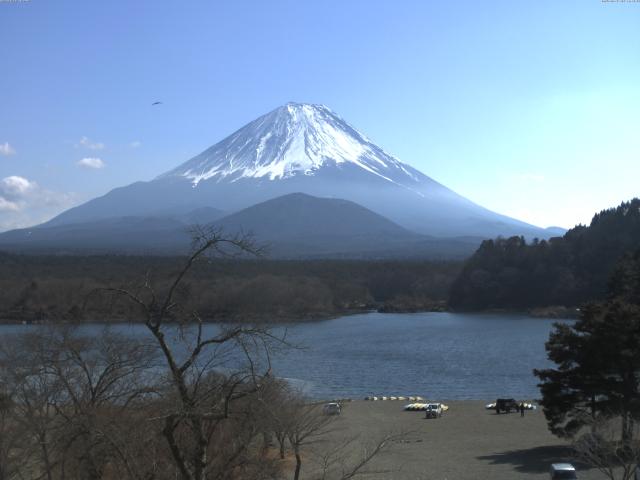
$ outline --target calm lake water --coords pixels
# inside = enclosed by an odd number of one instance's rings
[[[308,347],[304,352],[295,351],[276,361],[276,370],[282,376],[304,380],[311,394],[316,397],[363,397],[367,395],[421,395],[429,398],[446,399],[494,399],[498,397],[537,398],[539,394],[532,369],[550,366],[544,347],[554,320],[508,315],[433,313],[407,314],[386,314],[372,313],[347,317],[318,323],[299,325],[290,330],[291,336]]]
[[[290,350],[274,358],[273,374],[292,380],[314,398],[361,398],[368,395],[419,395],[434,399],[475,399],[492,400],[498,397],[514,397],[520,399],[533,399],[539,396],[532,370],[549,366],[544,347],[554,320],[503,314],[464,314],[442,313],[396,314],[369,313],[318,322],[287,325],[288,339],[305,348]],[[146,334],[142,325],[124,325],[117,328],[135,336]],[[30,326],[0,326],[0,333],[8,333],[36,327]],[[101,326],[88,326],[97,332]]]

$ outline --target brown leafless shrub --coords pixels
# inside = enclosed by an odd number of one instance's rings
[[[633,478],[640,456],[640,429],[636,423],[631,426],[625,425],[627,435],[621,435],[621,418],[602,416],[593,421],[588,432],[584,433],[574,441],[573,447],[578,460],[598,470],[610,480],[629,480]]]

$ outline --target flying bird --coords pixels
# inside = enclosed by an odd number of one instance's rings
[[[161,101],[157,101],[153,103],[152,102],[152,106],[158,105],[163,103]]]

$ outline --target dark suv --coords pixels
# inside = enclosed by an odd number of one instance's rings
[[[506,399],[502,398],[496,400],[496,413],[498,414],[502,412],[509,413],[513,410],[514,411],[518,411],[518,403],[512,398]]]

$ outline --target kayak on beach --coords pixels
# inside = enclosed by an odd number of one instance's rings
[[[524,403],[524,408],[527,410],[536,410],[537,406],[531,403]],[[490,403],[485,405],[485,409],[490,410],[495,410],[496,406],[496,405],[495,401],[494,403]]]
[[[420,402],[416,403],[412,403],[404,406],[404,410],[409,411],[425,411],[431,403],[423,403]],[[449,406],[445,405],[446,404],[441,404],[442,411],[445,412],[449,410]]]

